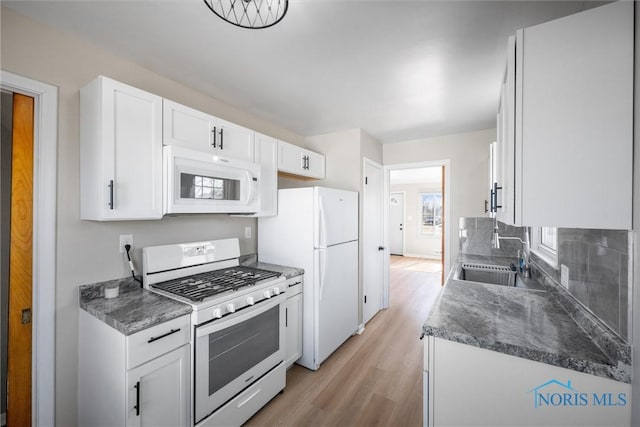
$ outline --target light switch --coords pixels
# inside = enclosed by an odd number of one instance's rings
[[[244,234],[246,239],[250,239],[252,236],[252,228],[250,226],[246,226],[244,230]]]

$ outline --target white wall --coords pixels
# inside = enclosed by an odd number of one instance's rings
[[[385,166],[414,163],[423,161],[450,160],[450,193],[445,196],[450,197],[451,262],[456,261],[458,253],[458,218],[463,217],[476,217],[485,216],[484,209],[484,201],[487,197],[488,190],[489,144],[495,140],[496,136],[495,128],[473,132],[387,144],[383,144],[383,157]]]
[[[430,183],[412,184],[399,184],[390,186],[390,192],[404,192],[405,198],[404,249],[404,255],[413,256],[417,256],[439,260],[443,257],[435,252],[441,250],[441,234],[421,234],[422,224],[421,220],[422,212],[419,197],[420,193],[431,192],[441,192],[441,186],[440,182],[428,182]]]
[[[232,218],[225,215],[190,215],[167,217],[157,221],[136,221],[103,223],[79,220],[79,89],[101,73],[120,81],[254,129],[262,133],[296,143],[302,142],[302,137],[258,118],[251,116],[204,95],[200,92],[154,73],[136,64],[108,53],[84,41],[44,26],[6,8],[1,8],[1,35],[2,69],[59,87],[57,229],[56,276],[56,394],[55,398],[56,426],[72,426],[77,424],[78,310],[78,285],[127,276],[128,272],[123,256],[118,251],[118,235],[123,234],[134,234],[134,263],[139,269],[141,265],[141,248],[150,245],[204,239],[212,239],[243,236],[244,226],[256,227],[256,220],[248,218]],[[256,239],[241,239],[241,253],[246,254],[256,252]]]

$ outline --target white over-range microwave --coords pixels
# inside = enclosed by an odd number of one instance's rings
[[[178,146],[163,146],[163,170],[164,210],[165,214],[184,213],[254,213],[259,211],[260,205],[260,192],[258,187],[260,178],[260,165],[240,160],[221,157],[212,153],[198,151]]]

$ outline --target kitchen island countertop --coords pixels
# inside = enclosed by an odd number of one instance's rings
[[[439,297],[423,327],[423,334],[531,360],[628,383],[631,383],[631,362],[629,346],[615,336],[607,337],[608,348],[602,349],[603,337],[594,337],[594,328],[581,328],[555,296],[561,291],[552,288],[542,279],[540,287],[519,288],[465,281],[454,279],[454,274],[462,262],[480,262],[509,265],[508,260],[462,256],[453,268]]]

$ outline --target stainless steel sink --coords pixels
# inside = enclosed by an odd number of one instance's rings
[[[454,279],[492,284],[506,286],[516,286],[516,281],[517,273],[509,268],[511,267],[492,265],[468,263],[463,263],[456,273]]]

